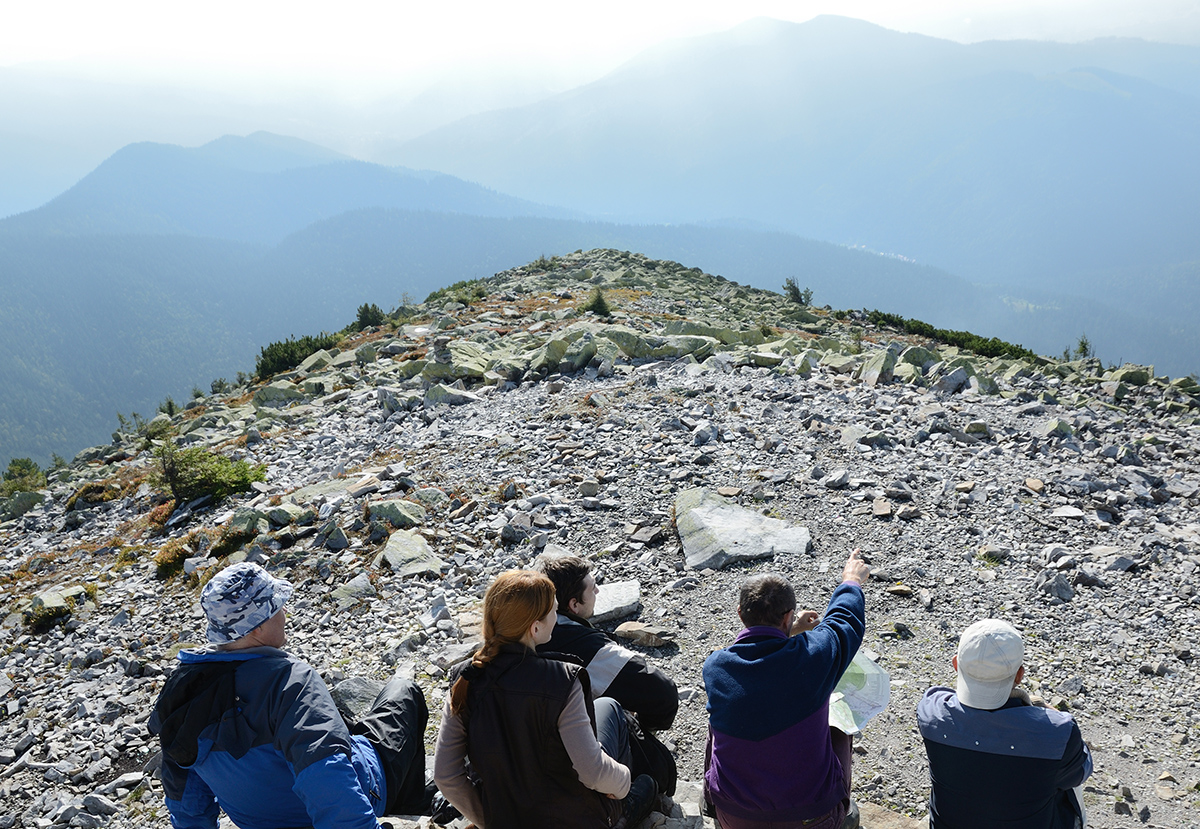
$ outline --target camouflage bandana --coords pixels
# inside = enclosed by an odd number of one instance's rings
[[[223,644],[242,638],[278,612],[293,593],[293,586],[287,580],[274,578],[261,567],[255,564],[243,562],[224,569],[209,582],[202,591],[201,605],[209,623],[206,636],[209,642]]]

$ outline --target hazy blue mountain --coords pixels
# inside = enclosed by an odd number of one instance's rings
[[[1163,265],[1200,258],[1200,198],[1200,49],[1113,38],[1081,44],[998,42],[965,45],[885,29],[847,18],[822,17],[800,25],[760,19],[723,33],[655,48],[601,80],[534,105],[474,116],[403,144],[395,162],[446,171],[522,197],[622,219],[680,222],[740,217],[813,238],[899,253],[973,279],[1028,286],[1116,267]]]
[[[348,159],[335,152],[295,139],[258,132],[247,137],[227,136],[195,149],[147,142],[125,146],[65,192],[39,208],[0,221],[0,233],[71,234],[187,234],[272,244],[316,221],[364,207],[423,209],[493,216],[534,215],[564,217],[578,214],[513,198],[453,177],[393,168]]]
[[[1103,337],[1082,322],[1100,320],[1106,332],[1139,344],[1120,354],[1101,351],[1102,358],[1154,362],[1173,375],[1194,370],[1200,335],[1194,328],[1180,331],[1088,302],[1047,295],[1008,303],[998,294],[931,267],[784,234],[745,229],[693,226],[634,226],[525,217],[505,218],[375,208],[353,211],[314,224],[273,246],[173,235],[60,236],[0,233],[0,349],[7,356],[0,366],[0,459],[28,455],[44,463],[54,451],[67,457],[84,446],[107,441],[118,411],[150,415],[167,394],[185,402],[193,385],[207,390],[212,379],[252,370],[258,350],[270,341],[344,327],[363,301],[391,309],[403,299],[422,300],[431,290],[459,280],[483,277],[534,259],[582,248],[613,247],[677,261],[748,284],[778,290],[787,276],[812,289],[817,304],[875,308],[1021,343],[1043,353],[1059,353],[1085,326],[1095,342]],[[1185,343],[1184,356],[1171,347]]]

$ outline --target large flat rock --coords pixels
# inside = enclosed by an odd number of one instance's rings
[[[632,615],[640,609],[640,583],[635,580],[629,580],[600,585],[595,608],[590,620],[594,624],[598,624]]]
[[[427,575],[438,576],[444,566],[443,562],[436,556],[427,541],[419,533],[402,530],[397,530],[391,534],[384,549],[375,560],[375,566],[386,565],[391,571],[400,576]]]
[[[680,493],[675,502],[676,526],[683,546],[686,563],[692,569],[719,569],[733,562],[773,557],[776,553],[793,554],[808,553],[811,545],[811,536],[808,530],[735,505],[713,492],[703,488],[693,488]]]

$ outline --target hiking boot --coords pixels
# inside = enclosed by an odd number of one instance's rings
[[[658,786],[654,779],[648,774],[641,774],[633,781],[627,795],[622,802],[622,815],[613,829],[635,829],[650,813],[658,798]]]
[[[845,817],[839,829],[859,829],[860,825],[860,815],[859,808],[855,802],[851,801]]]

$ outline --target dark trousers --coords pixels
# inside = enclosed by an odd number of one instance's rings
[[[424,734],[428,718],[426,701],[419,687],[409,680],[394,676],[378,694],[369,711],[359,722],[351,727],[352,733],[364,736],[373,744],[383,766],[387,791],[385,815],[417,815],[429,813],[431,792],[426,792]]]
[[[624,710],[615,700],[607,697],[601,697],[594,700],[597,740],[606,754],[628,768],[632,766],[628,727]]]

